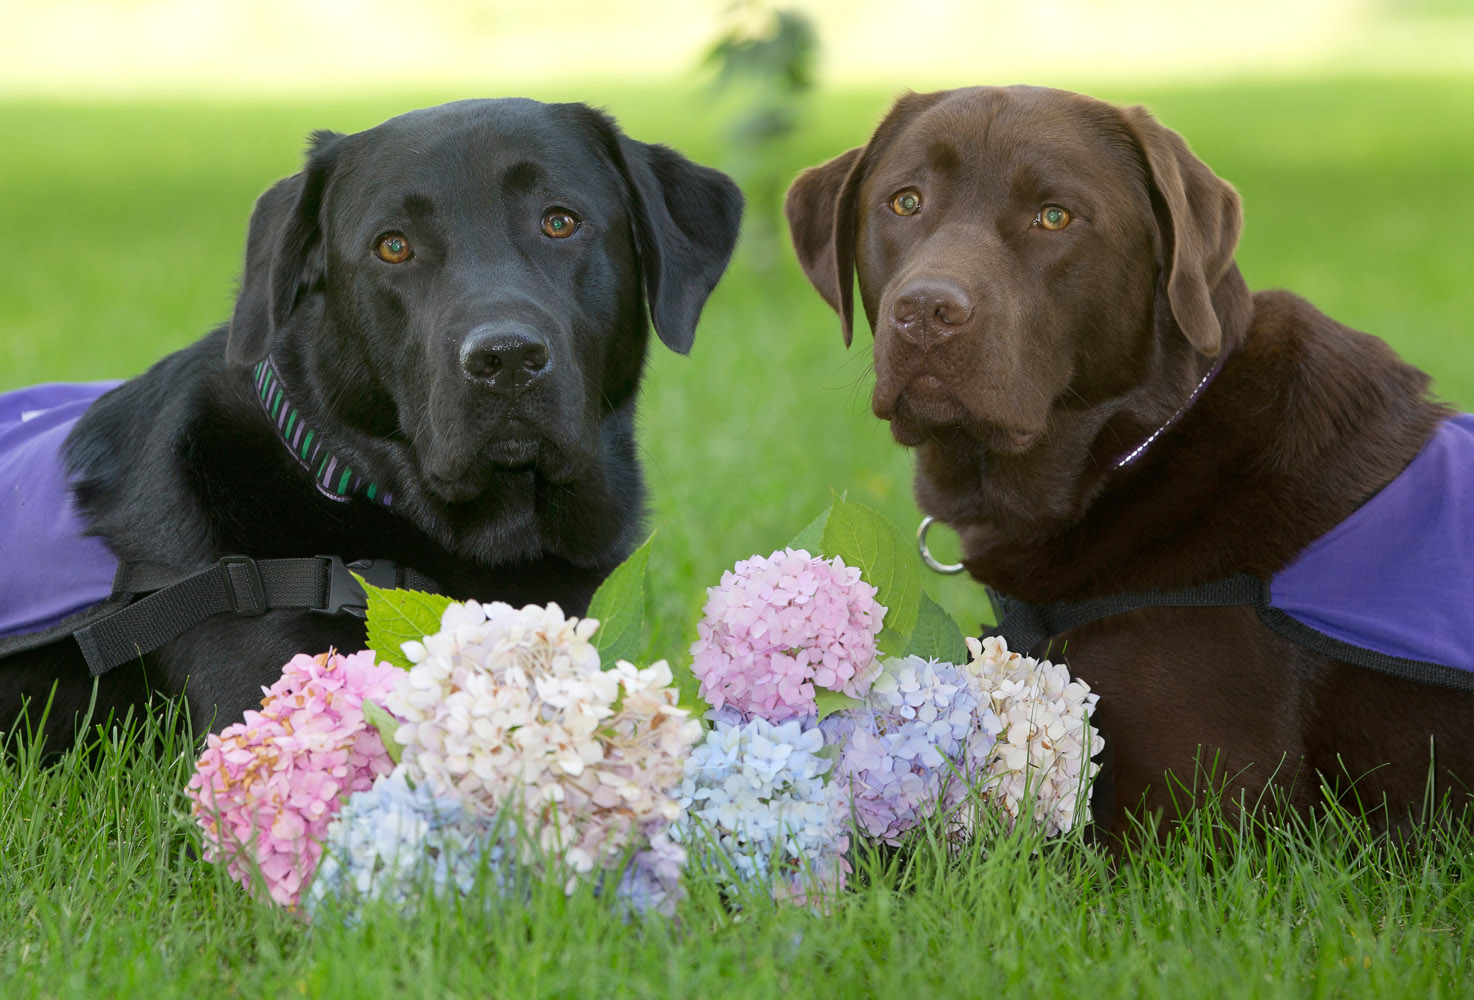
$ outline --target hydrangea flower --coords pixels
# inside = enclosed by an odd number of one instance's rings
[[[986,761],[1001,724],[988,705],[981,705],[961,668],[949,663],[912,656],[883,661],[881,672],[859,707],[838,712],[820,723],[827,743],[842,746],[835,777],[843,808],[861,832],[891,844],[898,845],[905,834],[939,809],[950,810],[964,799],[970,779]]]
[[[987,801],[1013,823],[1031,810],[1032,819],[1049,835],[1070,831],[1082,811],[1082,799],[1100,767],[1089,759],[1104,747],[1103,737],[1088,719],[1099,698],[1084,681],[1071,678],[1065,665],[1041,661],[1009,651],[1002,638],[966,639],[971,658],[964,670],[981,702],[989,704],[1004,726],[987,761],[983,776]]]
[[[647,847],[634,853],[629,859],[615,892],[615,898],[637,913],[659,913],[672,917],[676,907],[684,895],[681,879],[687,859],[686,849],[672,838],[670,826],[664,826],[650,834]]]
[[[426,898],[437,901],[492,890],[500,899],[526,894],[528,870],[517,862],[519,830],[505,815],[496,818],[476,811],[458,793],[442,791],[429,784],[412,785],[401,765],[366,792],[356,792],[328,826],[318,869],[302,901],[314,918],[330,908],[355,921],[360,904],[371,899],[390,902],[410,913]],[[614,887],[613,898],[635,912],[672,914],[683,893],[681,882],[687,852],[662,829],[652,834],[645,848],[632,854]]]
[[[816,714],[815,692],[822,688],[861,698],[875,675],[876,637],[881,630],[885,609],[875,601],[876,588],[862,581],[859,568],[847,567],[840,558],[825,560],[803,550],[785,549],[765,558],[757,556],[737,563],[709,593],[692,650],[694,675],[701,681],[700,696],[717,709],[728,705],[747,715],[778,721]]]
[[[673,835],[686,843],[711,842],[741,880],[772,879],[778,897],[804,896],[804,886],[816,882],[823,888],[841,889],[848,867],[842,856],[848,845],[839,805],[839,787],[825,780],[833,764],[821,754],[825,737],[812,719],[773,723],[759,717],[745,721],[732,709],[710,712],[713,727],[687,760],[679,799],[688,816],[673,827]]]
[[[472,893],[484,864],[499,887],[505,885],[500,873],[507,855],[497,818],[478,814],[460,795],[439,789],[429,782],[413,786],[401,765],[365,791],[355,792],[324,832],[322,860],[304,898],[305,907],[314,916],[329,904],[343,908],[352,919],[360,902],[367,900],[389,900],[412,911],[427,888],[433,900]]]
[[[330,652],[318,656],[298,655],[285,665],[282,677],[264,693],[261,712],[247,711],[244,720],[210,736],[186,789],[194,802],[192,811],[204,833],[204,856],[211,861],[225,859],[230,875],[249,887],[258,869],[273,901],[295,906],[321,855],[320,841],[346,795],[367,789],[393,766],[377,731],[365,722],[361,705],[365,698],[381,703],[402,672],[387,664],[376,664],[370,650],[345,656]]]
[[[524,832],[522,863],[559,862],[577,875],[614,869],[630,854],[648,849],[658,831],[682,815],[673,795],[682,777],[684,757],[700,737],[701,725],[679,706],[670,668],[663,660],[643,670],[623,661],[602,671],[597,650],[588,642],[598,622],[565,618],[558,606],[513,608],[506,604],[469,602],[446,607],[440,632],[404,646],[413,666],[388,697],[387,707],[404,721],[394,738],[405,747],[403,762],[409,780],[455,790],[483,815],[497,816],[504,808]]]

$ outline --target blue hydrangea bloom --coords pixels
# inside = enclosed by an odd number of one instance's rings
[[[326,831],[322,859],[303,902],[309,913],[315,913],[331,899],[351,914],[357,902],[372,899],[391,901],[412,910],[428,887],[435,898],[449,898],[453,893],[468,894],[475,888],[483,863],[490,868],[495,885],[505,884],[501,872],[509,855],[495,819],[473,813],[458,794],[439,792],[428,783],[412,787],[399,767],[365,791],[354,793]]]
[[[772,878],[785,896],[793,894],[794,883],[813,876],[820,883],[839,887],[845,867],[841,857],[848,844],[836,789],[827,779],[833,763],[822,755],[824,737],[813,717],[775,724],[760,718],[746,720],[734,710],[722,709],[708,715],[715,725],[688,758],[679,800],[687,815],[671,830],[674,838],[698,846],[706,842],[720,849],[739,880]]]

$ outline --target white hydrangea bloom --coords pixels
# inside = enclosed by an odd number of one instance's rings
[[[670,670],[664,660],[644,669],[622,662],[605,671],[590,640],[598,621],[566,618],[556,604],[516,609],[502,603],[467,602],[446,607],[440,632],[405,647],[413,666],[387,698],[387,708],[405,721],[394,737],[405,747],[403,762],[408,778],[455,789],[483,815],[495,815],[506,806],[529,836],[526,852],[562,861],[577,875],[610,868],[681,814],[674,797],[688,750],[700,738],[701,724],[680,707]]]
[[[1015,822],[1032,801],[1032,818],[1050,835],[1070,830],[1079,816],[1088,816],[1087,791],[1100,766],[1089,759],[1104,747],[1103,737],[1088,719],[1099,698],[1084,681],[1071,678],[1065,666],[1012,653],[1002,638],[966,639],[971,656],[964,669],[982,705],[990,703],[1003,728],[989,752],[981,772],[986,801]]]

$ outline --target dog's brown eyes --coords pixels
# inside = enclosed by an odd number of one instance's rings
[[[903,216],[912,216],[920,209],[922,203],[921,195],[916,190],[908,189],[894,195],[890,202],[891,209],[897,214]]]
[[[1044,206],[1034,220],[1035,225],[1044,229],[1053,231],[1065,228],[1071,220],[1072,216],[1067,210],[1057,206]]]
[[[398,233],[390,233],[381,236],[376,246],[376,253],[379,258],[387,263],[396,264],[405,262],[413,256],[413,251],[406,237]]]
[[[566,211],[555,210],[547,213],[543,218],[541,227],[544,234],[550,238],[561,239],[570,236],[579,226],[578,220]]]

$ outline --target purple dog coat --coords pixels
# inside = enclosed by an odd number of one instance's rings
[[[1185,589],[1114,595],[1085,601],[1032,605],[989,590],[1001,623],[987,633],[1005,637],[1011,649],[1026,650],[1089,622],[1147,607],[1212,607],[1252,605],[1261,621],[1282,636],[1334,659],[1424,682],[1474,691],[1474,415],[1462,414],[1445,421],[1406,469],[1341,523],[1308,545],[1292,563],[1267,581],[1244,573]]]
[[[76,421],[96,399],[119,382],[46,384],[0,394],[0,637],[37,633],[109,598],[119,561],[99,538],[86,536],[68,485],[61,448]]]
[[[1272,578],[1269,605],[1331,639],[1389,656],[1474,671],[1474,415],[1463,414],[1445,422],[1407,469],[1348,518],[1307,547],[1293,563]]]

